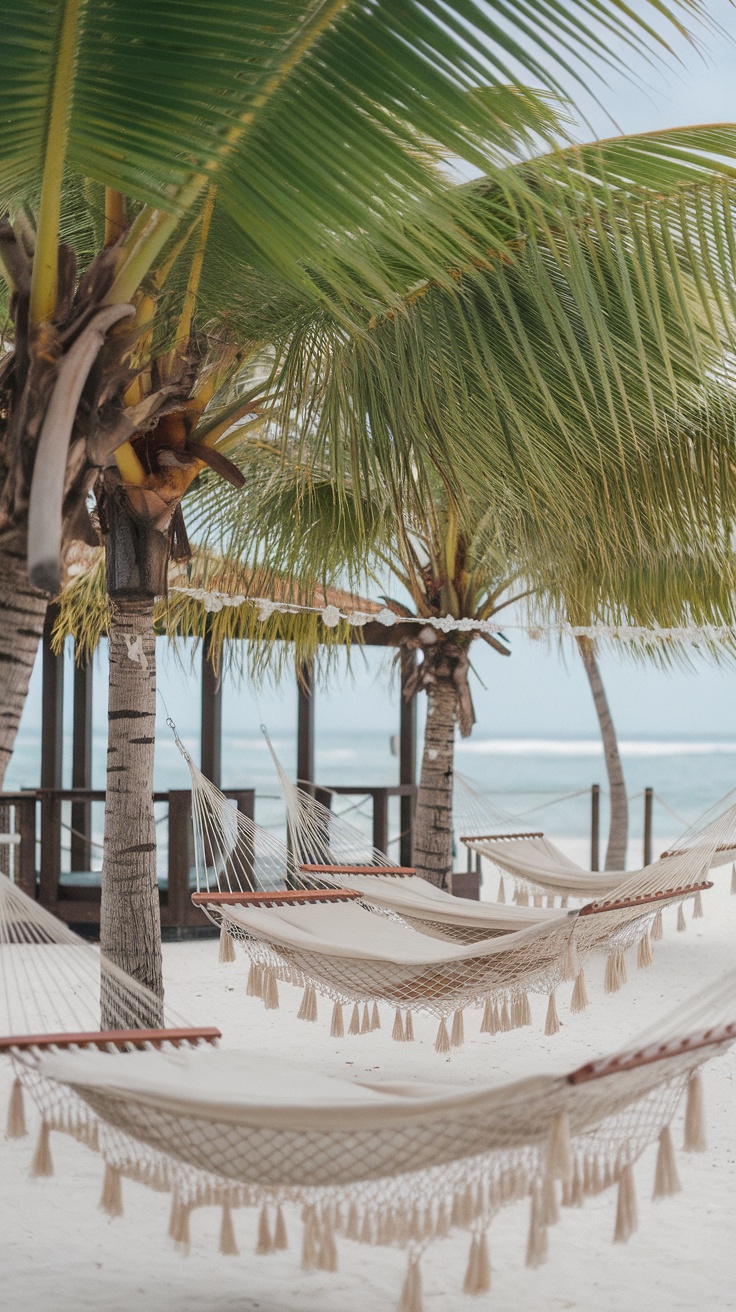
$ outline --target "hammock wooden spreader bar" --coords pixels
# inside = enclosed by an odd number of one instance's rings
[[[195,1045],[200,1042],[215,1043],[222,1039],[221,1031],[215,1027],[174,1028],[94,1031],[87,1032],[0,1036],[0,1051],[14,1052],[24,1050],[46,1050],[53,1048],[61,1050],[75,1047],[107,1051],[113,1048],[123,1051],[148,1047],[159,1048],[165,1044],[175,1047],[186,1045]]]
[[[707,1047],[718,1046],[736,1040],[736,1023],[728,1023],[689,1036],[685,1038],[647,1046],[641,1050],[622,1054],[587,1063],[567,1076],[568,1083],[577,1084],[607,1077],[621,1071],[634,1069]]]
[[[191,894],[193,904],[204,908],[234,906],[268,907],[308,905],[318,903],[341,903],[358,900],[363,896],[360,892],[347,889],[289,889],[270,892],[229,892],[195,893]]]
[[[383,875],[390,875],[394,877],[416,876],[416,869],[412,867],[370,864],[358,865],[300,863],[299,868],[300,873],[312,876],[322,874],[360,874],[368,876]]]
[[[645,893],[622,899],[615,899],[590,903],[580,908],[578,914],[579,918],[603,913],[609,911],[623,910],[646,906],[663,901],[671,901],[675,899],[685,899],[707,890],[713,887],[713,881],[705,881],[680,888],[670,888],[654,893]]]

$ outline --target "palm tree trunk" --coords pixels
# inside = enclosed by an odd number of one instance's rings
[[[156,838],[152,796],[154,761],[156,676],[153,598],[118,598],[114,602],[109,638],[109,689],[107,775],[102,879],[101,950],[112,962],[149,988],[159,998],[163,998],[159,899],[156,875]],[[113,1028],[117,1025],[114,992],[102,985],[102,1027]],[[162,1008],[153,1006],[151,1015],[140,1018],[143,1024],[161,1025]]]
[[[427,688],[428,704],[423,753],[414,825],[413,863],[419,875],[439,887],[444,887],[452,867],[452,816],[455,724],[457,712],[457,688],[453,678],[437,678]]]
[[[3,784],[9,760],[12,754],[45,619],[49,597],[30,585],[26,569],[26,528],[18,528],[4,535],[0,544],[0,669],[2,680],[2,696],[0,700],[0,788]]]
[[[628,802],[625,783],[615,730],[600,673],[593,642],[588,637],[578,636],[576,640],[590,685],[600,729],[608,778],[610,801],[610,816],[609,835],[604,868],[607,871],[624,870],[626,866],[626,856],[628,839]]]

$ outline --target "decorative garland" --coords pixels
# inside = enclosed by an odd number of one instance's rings
[[[691,625],[675,627],[598,624],[577,627],[566,623],[501,623],[493,620],[458,619],[448,615],[441,617],[420,617],[400,614],[385,607],[370,611],[355,610],[345,611],[334,605],[314,606],[187,587],[172,585],[169,591],[200,601],[207,612],[216,613],[226,607],[239,607],[248,603],[258,609],[258,619],[264,623],[275,613],[294,614],[308,612],[319,614],[326,627],[334,628],[343,620],[355,627],[361,627],[372,621],[387,627],[407,623],[433,628],[444,633],[453,631],[486,633],[497,635],[512,631],[524,631],[533,641],[549,634],[594,638],[609,638],[652,645],[668,641],[697,643],[730,641],[736,637],[736,627],[727,625]]]

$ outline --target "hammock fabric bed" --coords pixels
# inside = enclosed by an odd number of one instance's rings
[[[488,1231],[494,1216],[507,1204],[529,1197],[530,1217],[525,1261],[535,1267],[547,1258],[550,1228],[560,1220],[561,1208],[581,1206],[587,1197],[618,1187],[614,1242],[626,1242],[637,1227],[633,1166],[648,1145],[659,1142],[653,1196],[660,1199],[680,1190],[671,1125],[685,1096],[684,1149],[690,1152],[705,1149],[701,1065],[733,1043],[736,978],[731,976],[626,1049],[559,1076],[541,1076],[475,1089],[355,1081],[325,1076],[307,1068],[226,1051],[136,1053],[116,1058],[94,1053],[46,1056],[39,1067],[45,1086],[64,1098],[69,1089],[105,1133],[99,1144],[109,1170],[172,1193],[171,1233],[184,1249],[190,1244],[192,1210],[217,1203],[223,1207],[222,1252],[237,1253],[232,1208],[259,1208],[257,1253],[268,1253],[288,1246],[284,1211],[288,1204],[301,1206],[303,1267],[336,1270],[338,1239],[406,1248],[409,1261],[399,1312],[422,1312],[421,1252],[453,1230],[467,1229],[472,1239],[462,1290],[479,1295],[490,1289]]]
[[[474,922],[478,912],[446,894],[435,912],[423,891],[414,901],[395,891],[408,874],[388,865],[344,868],[297,865],[294,848],[304,856],[304,841],[297,845],[291,825],[291,851],[238,812],[199,771],[178,739],[179,748],[190,769],[197,893],[192,898],[221,929],[221,956],[232,957],[231,939],[241,943],[252,960],[248,992],[262,997],[267,1007],[278,1007],[278,980],[305,987],[299,1015],[306,1020],[317,1019],[317,990],[333,1000],[332,1032],[337,1038],[345,1033],[344,1005],[353,1006],[347,1032],[364,1033],[380,1024],[378,1002],[394,1007],[393,1035],[399,1040],[414,1037],[413,1012],[426,1011],[440,1019],[435,1046],[442,1053],[463,1042],[463,1009],[483,1005],[482,1030],[490,1033],[530,1023],[529,990],[549,997],[545,1030],[548,1035],[560,1028],[554,992],[564,979],[574,980],[573,1010],[582,1010],[588,1000],[579,958],[594,949],[608,952],[607,988],[617,989],[626,979],[624,954],[629,947],[645,943],[640,965],[651,961],[651,932],[663,907],[702,890],[711,853],[696,846],[672,859],[667,887],[646,875],[624,886],[624,898],[609,899],[576,912],[534,914],[524,928],[498,930],[519,914],[518,908],[494,908],[490,913],[495,928],[482,935]],[[441,931],[447,904],[454,908],[455,928],[464,916],[471,941],[455,942]]]

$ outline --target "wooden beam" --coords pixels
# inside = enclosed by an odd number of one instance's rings
[[[221,787],[222,731],[222,679],[216,675],[210,659],[210,636],[208,632],[202,646],[201,687],[201,768],[206,777],[217,787]]]
[[[73,695],[72,787],[90,789],[92,785],[92,714],[93,668],[91,659],[86,659],[74,666]],[[91,808],[89,802],[72,802],[71,813],[71,871],[89,871],[91,866]]]
[[[313,784],[315,777],[314,693],[313,682],[313,666],[306,662],[301,665],[298,674],[297,687],[298,695],[297,740],[297,781],[301,784]]]

